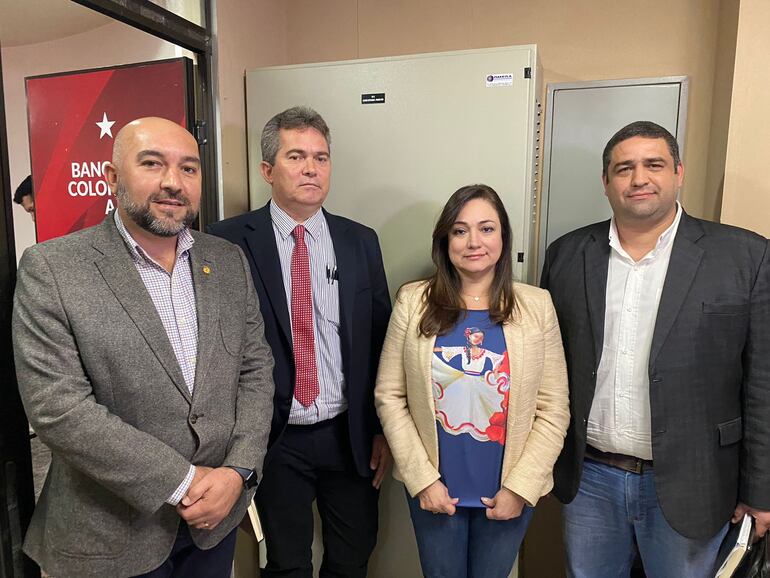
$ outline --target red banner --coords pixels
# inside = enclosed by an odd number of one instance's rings
[[[31,165],[35,198],[37,241],[43,241],[99,223],[116,203],[104,178],[104,167],[111,157],[114,137],[125,124],[137,118],[152,116],[167,118],[184,126],[189,127],[190,78],[192,62],[186,58],[26,78]]]

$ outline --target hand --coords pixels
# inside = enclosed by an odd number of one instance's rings
[[[435,513],[444,513],[450,516],[454,515],[456,511],[456,505],[459,501],[459,498],[451,498],[446,487],[440,480],[437,480],[417,494],[420,504],[421,509]]]
[[[372,447],[372,453],[370,461],[370,469],[375,470],[375,474],[373,478],[372,484],[374,488],[379,489],[386,473],[392,461],[391,451],[383,434],[374,435]]]
[[[496,493],[495,498],[481,497],[482,503],[487,507],[486,512],[487,518],[491,520],[509,520],[520,516],[522,512],[525,502],[520,496],[508,489],[503,487]]]
[[[191,484],[187,494],[177,506],[177,512],[189,525],[197,529],[212,530],[228,515],[243,491],[243,480],[239,473],[231,468],[221,467],[209,471],[199,480]],[[198,473],[196,468],[196,479]]]
[[[735,523],[739,522],[747,512],[755,518],[755,538],[759,538],[763,537],[770,527],[770,511],[758,510],[750,507],[743,503],[739,503],[736,508],[731,521]]]
[[[196,465],[194,477],[188,489],[188,496],[189,494],[189,489],[196,485],[199,482],[209,473],[214,469],[206,466],[200,466]],[[185,505],[193,505],[191,503]]]

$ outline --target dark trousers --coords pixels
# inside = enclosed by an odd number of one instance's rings
[[[207,550],[203,550],[197,547],[192,540],[188,525],[184,522],[180,522],[178,534],[169,557],[161,566],[150,572],[136,577],[137,578],[229,578],[231,574],[236,541],[237,528],[231,532],[216,546]]]
[[[314,530],[312,503],[316,501],[322,524],[324,554],[320,574],[321,578],[342,577],[365,577],[368,560],[375,545],[378,525],[378,492],[371,486],[371,479],[359,476],[354,467],[345,413],[333,419],[307,426],[288,425],[266,468],[255,497],[266,540],[267,564],[262,573],[263,578],[282,577],[312,577],[312,546]]]

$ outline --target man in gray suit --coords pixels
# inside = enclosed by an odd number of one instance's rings
[[[97,226],[28,248],[20,262],[13,317],[14,350],[21,393],[31,425],[52,451],[52,466],[24,542],[25,551],[56,578],[92,576],[230,577],[236,527],[244,515],[262,466],[272,412],[272,356],[263,336],[263,324],[246,259],[235,245],[189,229],[200,206],[201,178],[197,143],[190,133],[171,121],[148,117],[128,124],[117,135],[106,177],[120,207]]]
[[[756,520],[757,534],[763,535],[770,524],[770,306],[770,252],[767,239],[745,230],[697,219],[686,214],[676,199],[685,174],[676,140],[667,130],[653,123],[640,120],[623,128],[608,141],[603,157],[603,185],[613,212],[613,219],[576,230],[554,242],[547,251],[541,284],[551,291],[561,326],[569,370],[572,420],[565,445],[554,471],[554,493],[565,504],[564,515],[568,576],[594,578],[627,576],[638,547],[648,577],[672,578],[713,576],[717,551],[731,518],[737,521],[748,511]]]

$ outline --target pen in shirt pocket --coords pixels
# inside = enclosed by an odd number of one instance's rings
[[[326,265],[326,277],[327,283],[332,284],[336,281],[338,282],[339,280],[338,270],[336,266],[332,265]]]

